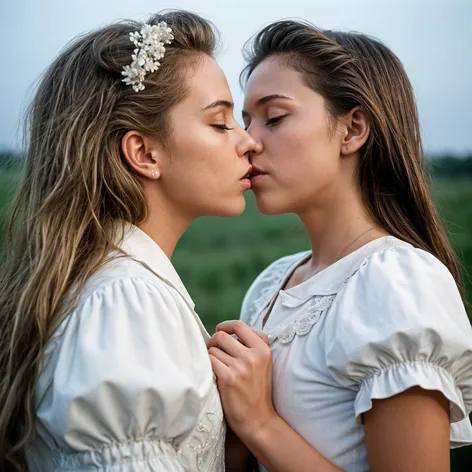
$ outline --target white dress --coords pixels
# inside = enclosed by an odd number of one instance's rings
[[[130,225],[122,248],[129,256],[108,263],[88,281],[76,308],[61,325],[47,347],[36,390],[38,405],[36,435],[25,452],[30,472],[78,471],[149,472],[219,472],[224,470],[224,452],[225,426],[222,408],[206,347],[209,336],[195,312],[193,303],[171,263],[159,246],[141,230]]]
[[[311,256],[306,252],[279,259],[260,274],[249,290],[243,303],[241,318],[253,328],[267,332],[273,356],[273,399],[276,410],[287,423],[324,456],[345,471],[362,472],[369,470],[361,416],[372,407],[372,400],[390,397],[414,386],[441,391],[450,402],[450,447],[472,444],[472,427],[467,416],[472,410],[472,330],[454,280],[444,265],[431,255],[391,236],[386,236],[366,245],[299,285],[285,290],[280,290],[295,268]],[[270,303],[279,294],[263,329],[262,324]]]

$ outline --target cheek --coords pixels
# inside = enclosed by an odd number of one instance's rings
[[[204,204],[208,201],[214,202],[214,199],[222,196],[229,185],[234,180],[237,173],[233,168],[234,164],[231,159],[235,153],[233,144],[222,135],[210,129],[201,128],[196,132],[190,132],[177,143],[173,157],[172,170],[173,192],[178,192],[181,199],[185,199],[191,204],[199,205]]]
[[[198,127],[196,128],[189,128],[186,133],[181,135],[180,138],[175,140],[175,150],[173,158],[175,166],[178,167],[183,179],[193,178],[199,181],[204,180],[208,180],[215,165],[215,158],[218,154],[219,149],[221,152],[221,143],[218,149],[218,141],[213,134],[212,130],[205,127]]]
[[[262,194],[259,202],[261,206],[266,206],[264,213],[274,211],[278,213],[289,212],[313,203],[320,197],[324,189],[329,187],[338,176],[339,152],[327,126],[307,126],[301,125],[282,128],[272,133],[271,150],[267,149],[277,186],[272,187],[273,192]],[[274,204],[274,208],[269,207]]]
[[[305,125],[292,129],[290,133],[287,132],[285,138],[287,145],[286,153],[295,169],[302,167],[309,174],[316,172],[322,167],[331,167],[337,162],[339,155],[339,151],[328,127],[325,123],[315,122],[311,125]]]
[[[291,182],[294,180],[298,180],[313,167],[318,159],[320,140],[317,132],[306,126],[301,126],[291,125],[268,131],[265,141],[265,149],[273,171],[286,182]]]

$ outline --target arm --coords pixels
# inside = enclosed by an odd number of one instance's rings
[[[309,444],[278,415],[274,415],[270,421],[258,431],[242,433],[243,440],[261,464],[270,472],[339,472],[343,470],[333,464]]]
[[[448,402],[440,392],[428,391],[418,388],[414,388],[386,400],[375,400],[373,408],[364,417],[365,431],[369,463],[371,472],[415,472],[426,469],[430,472],[445,472],[450,470]],[[340,470],[309,445],[287,424],[277,415],[270,422],[256,434],[248,435],[245,440],[248,446],[269,472],[305,471],[329,472]]]
[[[272,361],[270,349],[265,341],[241,321],[219,324],[219,331],[210,341],[208,345],[211,362],[216,375],[228,424],[265,468],[271,472],[314,472],[337,472],[341,470],[325,458],[278,416],[273,407],[271,398],[272,372]],[[239,342],[228,334],[236,334],[240,340]]]
[[[363,418],[370,469],[373,472],[415,472],[421,470],[426,470],[430,472],[444,472],[450,470],[449,438],[449,405],[447,400],[439,391],[429,391],[416,387],[387,399],[373,401],[373,408],[364,414]]]
[[[155,284],[143,278],[135,277],[111,282],[90,296],[78,310],[75,323],[70,323],[64,334],[54,373],[53,391],[54,401],[48,400],[41,405],[45,427],[56,435],[55,440],[60,444],[66,444],[68,451],[62,455],[61,469],[83,471],[100,465],[101,470],[119,470],[123,472],[149,472],[153,470],[172,472],[185,472],[188,467],[173,442],[174,437],[191,433],[201,413],[200,377],[195,365],[207,363],[205,351],[196,352],[188,343],[182,342],[182,325],[186,320],[180,317],[181,307],[164,285]]]
[[[317,451],[293,430],[274,410],[271,398],[272,373],[270,348],[243,322],[229,322],[218,326],[219,331],[209,343],[211,361],[217,377],[224,408],[229,423],[234,431],[269,472],[314,472],[336,472],[341,470]],[[364,414],[366,439],[370,466],[373,472],[407,472],[421,470],[440,472],[449,471],[449,431],[448,400],[439,392],[414,388],[384,400],[374,400],[372,408]],[[228,334],[236,334],[241,342],[237,341]]]

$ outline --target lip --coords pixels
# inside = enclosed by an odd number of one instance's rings
[[[264,171],[256,166],[253,165],[251,175],[249,176],[252,185],[256,184],[263,180],[267,176],[267,172]]]
[[[248,179],[250,175],[253,171],[253,166],[251,165],[249,165],[246,171],[243,175],[240,180],[247,179]]]
[[[268,174],[264,173],[255,173],[257,174],[252,174],[252,176],[250,178],[251,185],[252,187],[256,186],[263,181],[264,181]]]
[[[252,167],[251,172],[254,174],[266,174],[268,173],[259,168],[253,164]]]
[[[250,178],[249,178],[253,170],[252,164],[251,166],[250,164],[245,173],[241,178],[240,181],[242,185],[245,189],[250,189],[252,185],[251,182]]]
[[[243,187],[248,190],[252,187],[252,183],[250,179],[248,178],[241,178],[240,181]]]

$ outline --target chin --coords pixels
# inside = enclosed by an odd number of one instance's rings
[[[288,208],[286,204],[284,205],[282,202],[278,202],[272,199],[258,197],[256,194],[255,202],[257,210],[261,213],[265,215],[277,215],[289,213],[293,213],[293,209]]]
[[[239,199],[229,203],[226,205],[221,205],[216,212],[213,212],[213,216],[224,217],[236,217],[241,215],[245,209],[246,205],[246,202],[243,196]]]

